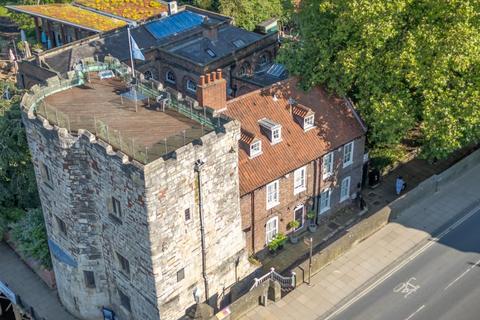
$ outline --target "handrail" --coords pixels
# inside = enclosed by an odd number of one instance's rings
[[[257,287],[262,283],[268,280],[272,280],[276,281],[280,284],[282,292],[283,291],[288,291],[294,289],[296,286],[296,273],[292,271],[290,277],[287,277],[283,276],[275,271],[275,268],[272,267],[268,273],[259,278],[255,278],[254,281],[255,281],[253,285],[250,290],[250,291]]]

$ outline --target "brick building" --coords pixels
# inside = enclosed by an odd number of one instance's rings
[[[136,70],[148,79],[154,79],[192,99],[196,98],[196,90],[200,76],[206,73],[221,69],[227,82],[227,91],[229,96],[235,96],[243,92],[233,78],[238,77],[247,77],[252,74],[266,72],[270,67],[278,49],[278,34],[275,28],[264,28],[262,33],[249,31],[233,26],[231,18],[189,6],[180,6],[175,14],[145,22],[131,29],[132,36],[145,56],[145,61],[136,60]],[[130,65],[127,32],[124,27],[112,31],[101,33],[67,45],[40,53],[36,57],[19,62],[18,86],[28,88],[35,84],[43,84],[47,78],[73,70],[80,60],[89,57],[103,58],[110,55]],[[277,81],[281,78],[275,77],[267,85]]]
[[[279,232],[288,233],[287,224],[294,219],[300,222],[300,230],[306,229],[307,221],[306,214],[308,209],[314,211],[319,222],[323,217],[350,203],[355,195],[362,180],[365,137],[366,129],[348,100],[329,95],[323,88],[317,87],[308,92],[298,89],[296,79],[290,79],[265,88],[248,93],[227,102],[221,92],[214,89],[216,84],[223,88],[224,83],[207,74],[208,82],[199,93],[198,99],[201,106],[210,106],[241,122],[241,133],[239,155],[240,197],[243,230],[246,235],[248,250],[253,253],[263,250],[268,242]],[[204,99],[209,93],[215,96],[213,103]]]
[[[23,118],[36,175],[60,299],[70,312],[81,319],[102,319],[102,307],[113,310],[119,319],[179,319],[184,315],[185,309],[194,304],[194,293],[214,307],[228,302],[229,289],[251,271],[241,225],[238,162],[239,123],[224,116],[215,117],[206,109],[199,111],[188,109],[176,99],[166,111],[150,103],[166,92],[153,91],[150,84],[139,85],[135,94],[128,90],[123,80],[127,69],[111,58],[108,63],[84,64],[83,71],[69,73],[63,78],[50,78],[45,87],[34,86],[22,99]],[[87,73],[89,68],[115,70],[115,78],[105,74]]]

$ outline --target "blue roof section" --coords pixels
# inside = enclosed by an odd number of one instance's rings
[[[156,39],[161,39],[177,33],[185,31],[196,27],[202,24],[205,16],[189,11],[183,11],[179,13],[156,21],[154,21],[149,23],[144,26]]]

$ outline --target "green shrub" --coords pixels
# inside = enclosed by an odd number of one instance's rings
[[[18,245],[18,249],[22,252],[40,261],[44,267],[51,269],[52,265],[48,246],[46,229],[44,224],[43,215],[41,209],[29,209],[28,211],[22,219],[12,225],[12,235],[14,242]]]
[[[10,208],[0,207],[0,238],[1,240],[2,236],[9,226],[10,225],[17,222],[22,219],[25,215],[25,211],[19,208]]]

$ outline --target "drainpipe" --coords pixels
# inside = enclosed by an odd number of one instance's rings
[[[315,218],[316,216],[315,222],[318,222],[318,218],[317,214],[318,212],[318,198],[320,186],[319,179],[319,159],[315,159],[317,160],[314,160],[314,193],[313,191],[314,197],[314,204]]]
[[[252,254],[256,253],[255,252],[255,198],[254,200],[255,195],[255,191],[252,191],[251,194],[251,233],[252,241],[251,239],[252,250]]]
[[[198,204],[198,208],[200,220],[201,245],[202,261],[202,275],[204,280],[205,294],[205,299],[208,305],[209,294],[209,290],[208,279],[206,269],[206,257],[205,230],[204,225],[205,225],[203,212],[203,208],[201,186],[201,171],[204,165],[204,162],[198,159],[195,163],[194,169],[197,175]]]

